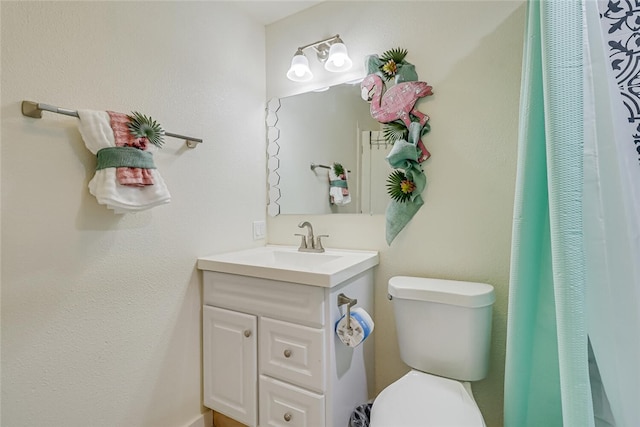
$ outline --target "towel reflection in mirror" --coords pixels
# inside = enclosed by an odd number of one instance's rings
[[[328,179],[329,177],[329,197],[331,205],[337,205],[342,206],[351,202],[351,198],[349,192],[347,180],[348,179],[348,175],[347,171],[340,163],[334,162],[329,169]]]

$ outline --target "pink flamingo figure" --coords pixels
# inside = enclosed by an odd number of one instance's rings
[[[411,115],[417,117],[422,128],[429,119],[429,116],[415,109],[415,105],[419,98],[432,95],[432,87],[425,82],[415,81],[405,82],[396,84],[383,94],[384,85],[380,76],[376,74],[370,74],[361,82],[361,94],[363,99],[371,103],[370,111],[372,117],[381,123],[389,123],[399,119],[403,121],[408,130],[411,123]],[[423,142],[419,139],[417,145],[422,153],[418,161],[422,162],[430,157],[430,153],[426,148]]]

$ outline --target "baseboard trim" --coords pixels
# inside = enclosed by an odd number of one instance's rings
[[[208,411],[203,414],[202,414],[192,422],[189,424],[184,427],[213,427],[213,416],[212,411]]]

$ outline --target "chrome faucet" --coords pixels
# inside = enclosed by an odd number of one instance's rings
[[[301,236],[301,242],[300,246],[298,250],[302,252],[325,252],[321,241],[321,237],[328,237],[328,235],[320,235],[314,238],[313,228],[311,224],[307,220],[298,224],[298,228],[307,228],[307,235],[295,233],[296,236]]]

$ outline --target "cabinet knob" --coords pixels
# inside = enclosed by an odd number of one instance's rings
[[[291,356],[292,352],[291,350],[287,349],[285,350],[284,351],[284,356],[285,358],[289,358]]]
[[[252,335],[252,331],[248,329],[246,330],[244,330],[244,336],[248,338],[249,337]]]
[[[288,422],[292,419],[292,415],[288,412],[284,414],[284,417],[283,417],[286,422]]]

